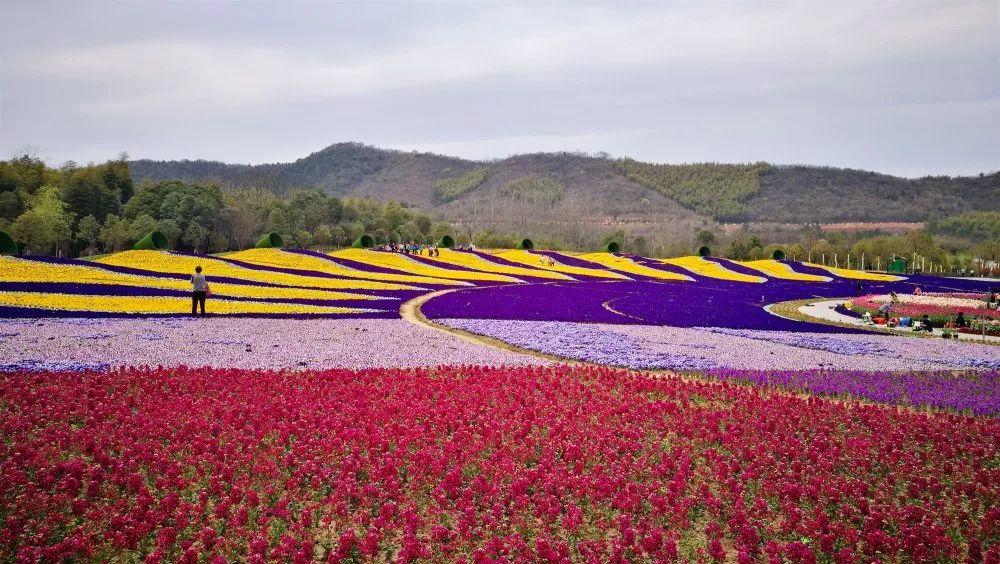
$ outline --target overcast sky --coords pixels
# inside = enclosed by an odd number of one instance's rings
[[[337,141],[350,141],[481,159],[535,151],[600,151],[660,162],[763,161],[857,167],[902,175],[969,174],[1000,169],[1000,2],[742,2],[535,4],[493,3],[48,2],[0,0],[0,157],[33,145],[50,163],[100,161],[126,150],[134,158],[199,158],[252,163],[294,160]]]

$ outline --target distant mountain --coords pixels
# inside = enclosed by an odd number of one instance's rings
[[[388,150],[355,143],[338,143],[291,163],[246,165],[204,161],[131,161],[133,177],[139,181],[173,179],[208,181],[231,187],[254,185],[285,193],[295,189],[318,187],[333,195],[404,201],[444,219],[479,229],[542,229],[572,241],[575,232],[626,228],[633,234],[673,232],[689,233],[693,227],[718,222],[790,223],[794,224],[844,222],[922,222],[973,210],[1000,211],[1000,172],[970,177],[934,177],[907,179],[867,171],[809,166],[781,166],[765,163],[668,165],[571,153],[548,153],[520,155],[493,161],[475,161],[433,154]]]

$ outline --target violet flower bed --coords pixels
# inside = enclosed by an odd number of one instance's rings
[[[437,321],[448,326],[495,338],[523,348],[570,359],[638,369],[672,369],[676,370],[717,368],[758,369],[789,369],[832,368],[852,370],[911,370],[1000,369],[996,346],[991,345],[878,334],[842,334],[769,331],[737,331],[721,328],[679,328],[659,326],[498,320],[442,319]]]
[[[840,279],[822,283],[771,279],[763,284],[752,284],[699,277],[696,282],[642,281],[591,281],[492,286],[488,288],[462,289],[431,299],[421,309],[431,319],[459,318],[667,325],[675,327],[715,327],[812,332],[863,333],[862,329],[842,327],[784,319],[764,310],[765,305],[783,301],[829,297],[847,297],[856,294],[856,281]],[[913,292],[914,284],[905,282],[869,282],[864,286],[868,292]],[[934,291],[953,283],[951,278],[923,277],[921,284],[925,291]]]
[[[713,370],[705,372],[707,376],[724,381],[737,381],[756,385],[830,396],[851,396],[883,403],[963,411],[978,415],[995,416],[1000,414],[1000,372],[958,373],[943,371],[881,372],[831,370],[778,371],[742,370]]]
[[[305,369],[436,366],[441,365],[504,365],[549,364],[545,360],[476,344],[399,319],[337,319],[319,318],[307,320],[254,318],[209,318],[203,319],[153,318],[105,319],[73,318],[33,319],[4,319],[0,348],[0,370],[44,369],[95,369],[124,366],[205,366],[238,368]]]
[[[939,407],[993,415],[1000,413],[1000,376],[995,347],[881,335],[843,335],[794,333],[572,323],[445,319],[445,325],[501,340],[526,349],[575,360],[636,369],[663,369],[704,372],[721,379],[732,379],[819,394],[852,396],[892,404]],[[987,368],[991,370],[976,373],[968,368]]]

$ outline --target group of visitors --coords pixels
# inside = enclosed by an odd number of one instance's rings
[[[895,291],[891,291],[888,298],[878,309],[875,316],[884,320],[883,322],[888,323],[890,319],[893,319],[891,313],[894,306],[899,303],[899,298]],[[945,328],[950,329],[959,329],[971,327],[968,318],[961,312],[957,312],[953,320],[945,323]],[[931,332],[933,329],[933,324],[928,314],[923,314],[921,318],[913,321],[913,329],[917,331],[924,331]],[[1000,301],[995,290],[991,289],[987,299],[987,307],[996,307],[1000,305]],[[915,296],[922,293],[921,289],[918,285],[914,291]],[[859,282],[857,290],[861,291],[861,285]],[[870,314],[868,318],[870,322]]]
[[[387,244],[376,247],[375,250],[412,255],[424,255],[426,252],[426,256],[440,256],[440,251],[438,245],[419,244],[411,241],[410,243]]]

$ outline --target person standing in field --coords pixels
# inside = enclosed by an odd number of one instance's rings
[[[200,303],[201,316],[205,317],[206,300],[208,292],[208,285],[206,277],[202,272],[202,266],[196,266],[195,273],[190,280],[193,288],[192,301],[192,317],[196,315]]]

